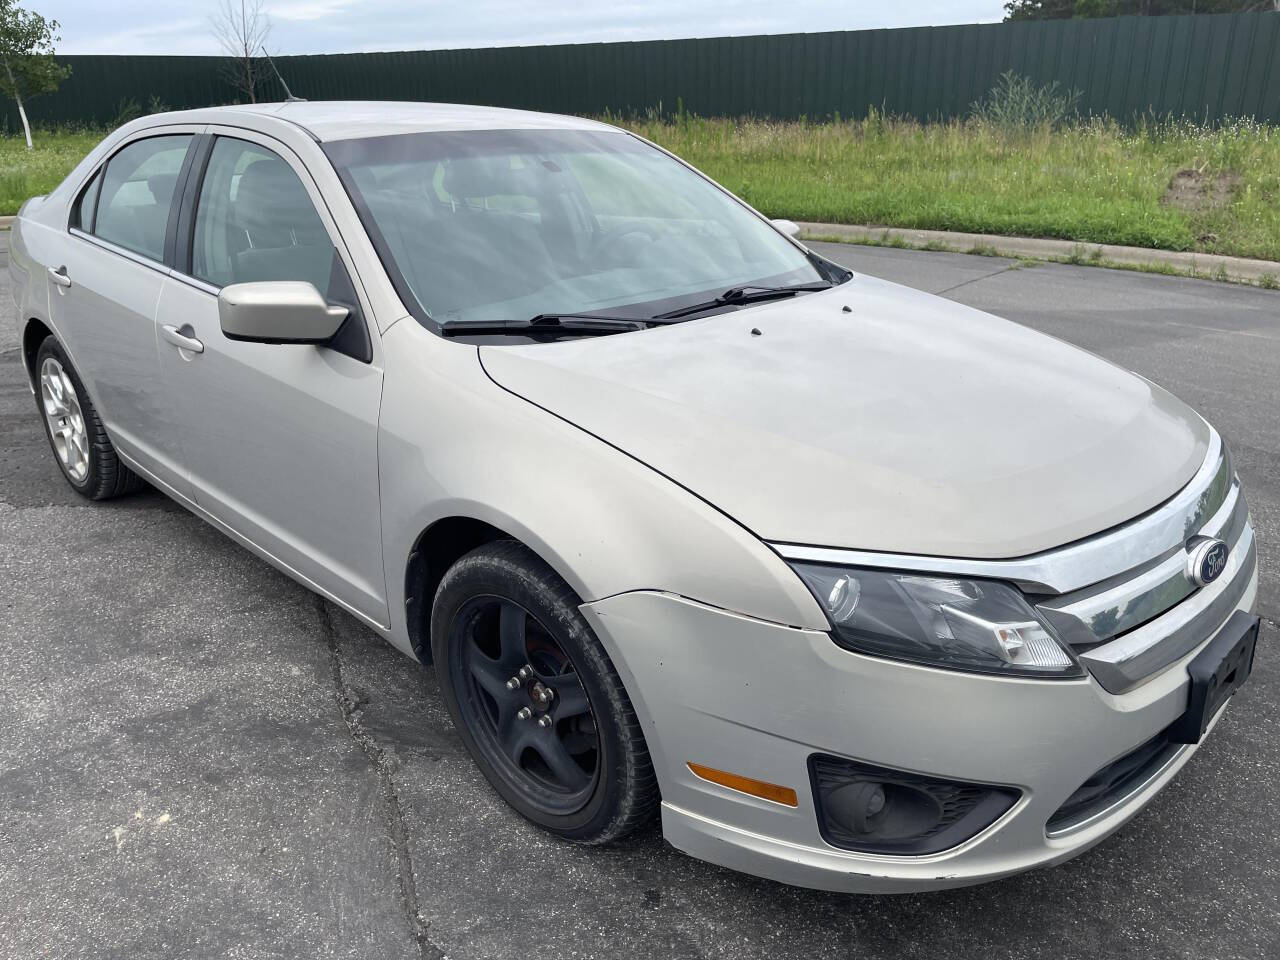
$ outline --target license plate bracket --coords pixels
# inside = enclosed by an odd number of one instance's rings
[[[1245,611],[1236,611],[1208,645],[1187,665],[1191,683],[1187,709],[1170,729],[1170,741],[1177,743],[1198,744],[1209,724],[1225,702],[1242,686],[1251,673],[1260,626],[1260,618]]]

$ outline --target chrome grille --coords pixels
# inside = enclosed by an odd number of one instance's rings
[[[1036,605],[1103,687],[1112,692],[1123,692],[1194,650],[1236,609],[1250,584],[1256,564],[1256,549],[1245,500],[1229,459],[1219,441],[1220,454],[1214,472],[1201,471],[1203,489],[1197,493],[1193,483],[1183,494],[1189,504],[1181,539],[1135,568],[1078,590],[1038,600]],[[1224,540],[1231,549],[1228,563],[1218,580],[1199,588],[1187,574],[1189,544],[1206,537]]]

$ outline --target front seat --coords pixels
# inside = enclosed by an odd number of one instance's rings
[[[233,273],[237,282],[291,280],[311,282],[323,294],[327,294],[333,255],[333,246],[308,194],[296,175],[284,161],[276,158],[261,158],[249,164],[240,175],[231,209],[234,241]]]

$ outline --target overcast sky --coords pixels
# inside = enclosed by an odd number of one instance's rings
[[[1002,19],[1002,0],[652,0],[621,0],[613,4],[566,0],[264,0],[273,22],[270,50],[281,54],[500,46],[797,32],[982,22]],[[72,54],[212,54],[220,52],[207,23],[220,0],[21,0],[21,4],[60,21],[62,39],[57,52]]]

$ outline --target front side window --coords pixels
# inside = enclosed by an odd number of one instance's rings
[[[184,134],[153,137],[133,142],[111,157],[102,176],[92,231],[98,237],[156,261],[163,261],[168,220],[182,167],[192,136]]]
[[[354,200],[369,232],[413,313],[436,323],[517,322],[537,315],[607,310],[647,316],[693,303],[713,293],[748,284],[807,284],[824,280],[807,256],[740,203],[668,155],[623,132],[584,130],[496,130],[410,134],[332,142],[324,146]]]
[[[312,283],[322,294],[328,295],[336,251],[324,224],[297,174],[278,154],[258,144],[222,136],[215,141],[201,188],[195,216],[192,252],[192,275],[218,287],[234,283],[266,281],[303,281]]]

